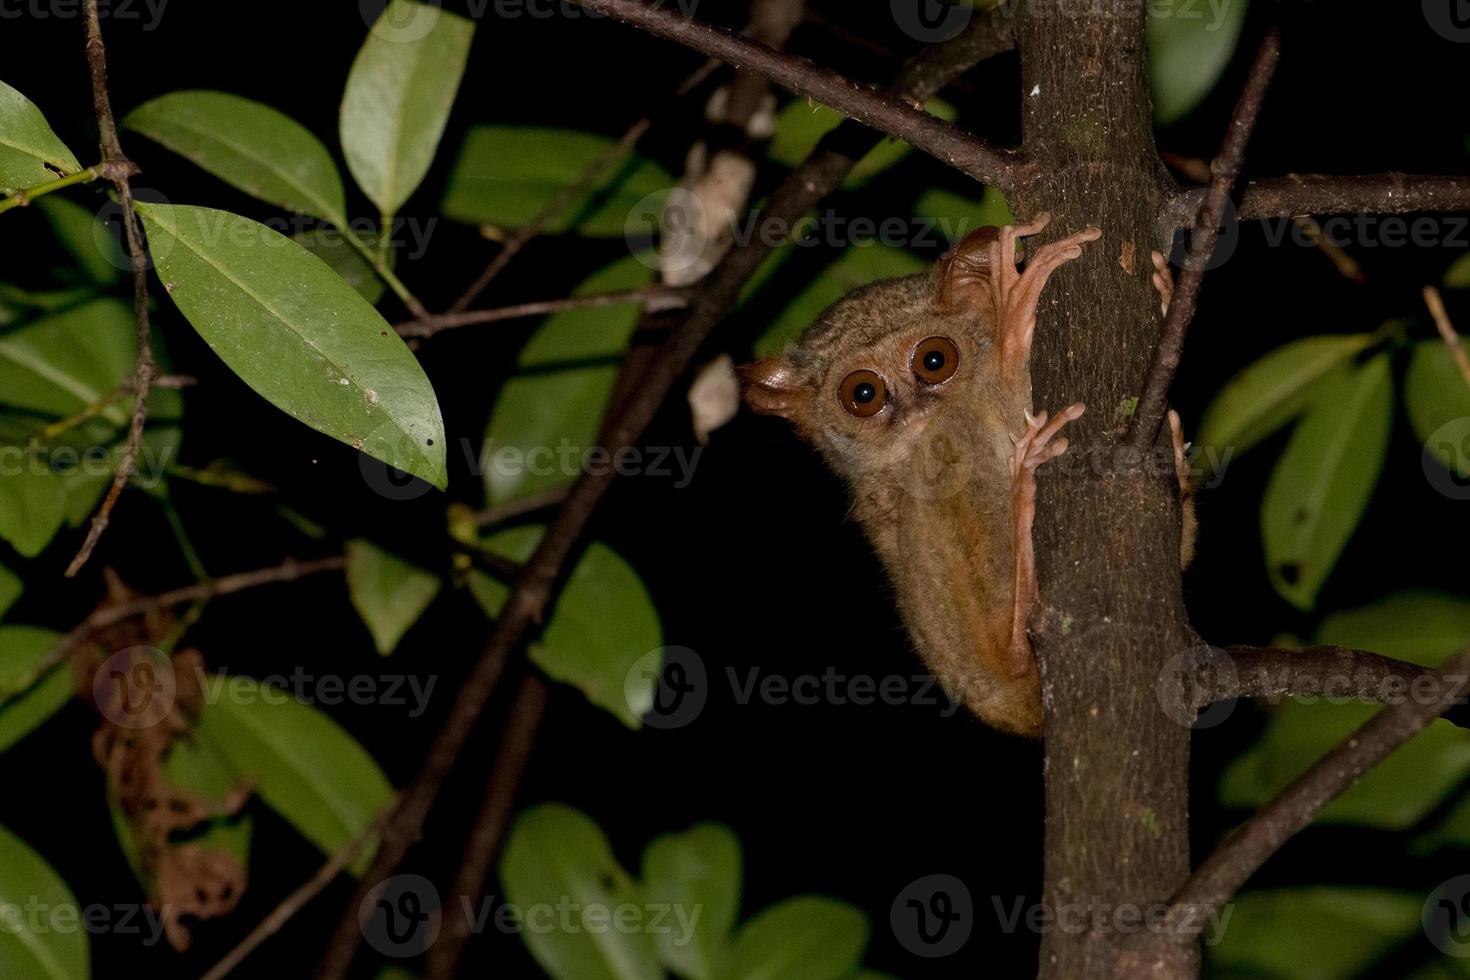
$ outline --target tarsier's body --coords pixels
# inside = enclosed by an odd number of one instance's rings
[[[1040,734],[1042,713],[1037,671],[1025,630],[1036,589],[1031,539],[1036,467],[1066,450],[1060,428],[1085,411],[1074,404],[1049,421],[1045,412],[1032,417],[1029,357],[1037,303],[1049,275],[1102,233],[1093,228],[1038,249],[1022,274],[1016,268],[1015,239],[1041,230],[1048,220],[1043,216],[1030,226],[980,229],[945,256],[930,274],[882,282],[854,292],[825,312],[786,356],[745,368],[747,402],[757,411],[786,416],[852,489],[854,512],[890,575],[906,626],[931,672],[982,719],[1001,729],[1031,735]]]

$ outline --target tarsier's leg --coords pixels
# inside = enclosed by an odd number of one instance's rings
[[[1017,441],[1011,463],[1014,543],[1013,604],[1009,661],[1013,673],[1020,675],[1031,669],[1032,652],[1025,627],[1037,597],[1037,586],[1032,531],[1035,516],[1036,470],[1041,464],[1062,454],[1067,449],[1068,439],[1057,435],[1067,423],[1082,416],[1086,407],[1078,402],[1065,409],[1051,420],[1045,411],[1034,417],[1027,415],[1027,432]]]

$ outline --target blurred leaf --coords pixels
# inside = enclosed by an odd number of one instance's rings
[[[441,208],[447,218],[466,223],[516,229],[529,224],[564,188],[578,183],[585,172],[610,154],[616,142],[596,134],[540,127],[483,125],[471,128],[457,158]],[[587,237],[623,237],[628,217],[646,197],[667,191],[678,181],[658,164],[631,153],[547,224],[545,230],[552,234],[574,231]]]
[[[642,676],[636,681],[627,678],[640,657],[663,646],[662,629],[658,613],[636,571],[608,546],[593,541],[570,574],[538,640],[531,644],[530,657],[553,679],[577,686],[591,702],[609,711],[630,728],[640,728],[642,717],[653,704],[656,678]],[[545,529],[537,524],[510,528],[488,537],[482,544],[487,550],[521,564],[530,558]],[[497,617],[510,592],[505,585],[478,571],[471,576],[472,592],[489,615]]]
[[[0,445],[7,458],[15,458],[17,468],[0,477],[0,535],[23,557],[34,557],[42,551],[60,529],[66,518],[66,500],[60,478],[51,473],[44,457],[25,455],[25,446]]]
[[[341,178],[328,150],[310,131],[275,108],[226,92],[194,90],[169,93],[143,104],[124,117],[121,124],[158,142],[245,193],[287,210],[323,218],[342,228],[347,224],[345,197]]]
[[[31,310],[45,312],[62,310],[99,297],[99,288],[94,285],[38,290],[21,288],[5,283],[0,283],[0,303],[6,304],[12,314]]]
[[[486,431],[483,455],[486,501],[492,507],[571,483],[581,471],[584,454],[596,444],[607,403],[617,376],[618,362],[639,320],[641,306],[635,304],[565,311],[549,318],[531,335],[518,360],[523,372],[507,380],[497,397]],[[653,282],[653,271],[632,255],[601,269],[574,290],[574,296],[635,289]]]
[[[412,972],[405,968],[397,966],[389,966],[381,969],[376,976],[376,980],[418,980],[418,976]]]
[[[903,249],[879,244],[850,247],[826,269],[786,307],[755,343],[754,351],[758,357],[777,356],[789,344],[795,343],[805,329],[813,323],[822,312],[855,288],[881,279],[911,275],[926,271],[929,264]]]
[[[44,214],[60,243],[80,267],[87,280],[100,286],[110,286],[121,278],[124,270],[130,268],[130,261],[118,240],[93,211],[61,196],[52,194],[40,199],[34,205]]]
[[[38,107],[15,89],[0,80],[0,191],[7,194],[53,181],[59,176],[72,174],[83,169],[78,161],[52,130]]]
[[[441,588],[441,581],[438,577],[385,551],[365,539],[346,542],[346,577],[353,604],[373,635],[378,652],[385,656],[392,652],[402,637],[428,607]]]
[[[1188,0],[1160,0],[1149,5],[1147,39],[1156,122],[1171,123],[1184,117],[1202,102],[1221,77],[1234,53],[1249,4],[1245,0],[1207,5]]]
[[[23,694],[10,699],[0,698],[0,752],[4,751],[46,721],[70,700],[73,694],[70,673],[64,666],[52,671]],[[62,640],[61,634],[31,626],[0,625],[0,692],[18,689],[32,669]]]
[[[1309,611],[1368,504],[1385,459],[1392,419],[1392,385],[1389,354],[1384,353],[1353,371],[1329,377],[1319,389],[1313,406],[1297,428],[1271,476],[1262,503],[1261,522],[1268,572],[1277,592],[1299,608]]]
[[[799,896],[771,906],[747,922],[740,930],[733,949],[731,980],[840,980],[858,968],[869,938],[869,925],[866,915],[849,904],[821,896]]]
[[[391,0],[375,24],[352,65],[342,103],[340,136],[347,164],[357,183],[385,216],[394,215],[418,187],[432,163],[467,63],[475,26],[472,21],[434,6],[407,0]]]
[[[23,592],[24,585],[20,578],[4,566],[0,566],[0,617],[1,619]]]
[[[65,521],[68,526],[78,527],[89,518],[109,486],[126,445],[126,432],[119,432],[112,444],[106,447],[105,465],[78,466],[58,475],[65,501]],[[135,470],[129,485],[144,490],[156,499],[164,499],[167,494],[166,470],[177,457],[183,431],[175,426],[148,427],[143,433]]]
[[[361,253],[347,242],[341,234],[312,230],[293,236],[294,240],[330,267],[371,304],[376,304],[383,294],[386,288],[382,280]]]
[[[702,909],[698,923],[690,937],[667,931],[655,936],[661,963],[686,980],[717,980],[723,975],[731,938],[739,910],[742,885],[742,858],[739,840],[728,827],[717,824],[700,824],[683,833],[662,835],[651,842],[642,855],[643,894],[647,902],[689,910]]]
[[[80,917],[81,907],[63,880],[43,858],[7,829],[0,825],[0,908],[12,908],[20,913],[6,916],[4,928],[0,928],[0,976],[29,980],[87,980],[90,976],[89,932],[77,921],[77,928],[66,929],[49,927],[45,919],[34,921],[22,911],[39,906],[42,910],[70,910]]]
[[[770,145],[769,155],[773,160],[790,167],[796,167],[807,158],[826,134],[840,125],[847,118],[830,107],[798,98],[785,106],[777,116],[775,132]],[[890,137],[885,139],[858,162],[842,185],[848,189],[859,187],[904,159],[913,150],[909,144]],[[932,99],[925,105],[929,113],[947,122],[953,122],[959,117],[955,107],[940,99]]]
[[[1422,665],[1434,665],[1470,641],[1470,600],[1456,596],[1424,590],[1405,590],[1361,607],[1334,612],[1323,619],[1316,636],[1317,643],[1367,650]]]
[[[1211,402],[1201,422],[1197,444],[1214,448],[1219,452],[1244,452],[1298,416],[1313,399],[1319,383],[1336,368],[1343,366],[1374,341],[1371,334],[1313,336],[1294,341],[1272,351],[1248,366],[1228,381]]]
[[[1455,260],[1443,276],[1442,283],[1444,287],[1461,289],[1470,287],[1470,251]]]
[[[305,424],[442,489],[447,482],[443,425],[434,392],[418,361],[376,310],[326,265],[290,239],[245,218],[211,209],[139,203],[160,277],[175,304],[216,353],[255,391]]]
[[[931,189],[922,192],[914,206],[915,216],[937,220],[941,231],[951,243],[958,241],[977,228],[989,226],[1002,227],[1015,221],[1002,192],[987,185],[979,201],[947,190]]]
[[[1462,478],[1470,478],[1470,447],[1463,444],[1465,435],[1470,434],[1470,422],[1449,432],[1450,439],[1438,431],[1450,423],[1470,419],[1470,386],[1455,364],[1448,347],[1440,341],[1422,341],[1414,345],[1406,375],[1404,396],[1407,412],[1417,437],[1446,469]]]
[[[260,798],[326,854],[332,855],[362,835],[393,797],[392,787],[375,761],[357,741],[326,714],[300,702],[283,690],[265,686],[251,678],[210,676],[206,681],[211,695],[195,731],[198,743],[224,760],[235,776],[253,781]],[[374,848],[368,845],[360,853],[350,869],[357,875],[371,862]]]
[[[620,905],[641,905],[637,884],[618,863],[602,830],[587,815],[566,806],[552,804],[533,807],[523,812],[512,827],[500,865],[500,874],[508,901],[524,910],[540,907],[555,908],[568,902],[585,914],[591,909],[608,919]],[[534,958],[553,980],[661,980],[663,973],[657,961],[652,934],[647,929],[591,931],[578,921],[575,929],[522,929],[521,934]]]

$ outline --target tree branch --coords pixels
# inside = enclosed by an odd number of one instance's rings
[[[402,336],[408,338],[427,338],[444,331],[469,326],[581,309],[636,303],[642,303],[655,310],[677,309],[687,305],[687,290],[656,285],[623,291],[532,302],[491,309],[451,313],[398,323],[394,329]]]
[[[101,31],[97,0],[85,0],[86,53],[90,72],[95,113],[99,129],[103,172],[113,183],[118,195],[133,277],[134,293],[134,311],[137,325],[137,354],[132,382],[133,406],[125,447],[107,494],[92,520],[83,544],[65,572],[67,577],[74,577],[89,559],[108,523],[119,496],[135,470],[148,410],[147,401],[156,369],[151,348],[146,256],[134,209],[129,179],[138,169],[124,154],[119,141],[107,86],[106,51]]]
[[[1129,435],[1129,444],[1141,450],[1154,444],[1166,410],[1168,390],[1181,355],[1185,333],[1194,314],[1204,273],[1219,234],[1224,209],[1243,164],[1245,151],[1281,52],[1279,30],[1273,26],[1264,38],[1235,109],[1220,152],[1211,165],[1213,179],[1196,216],[1183,271],[1176,286]]]
[[[1171,908],[1165,920],[1165,932],[1180,941],[1192,941],[1212,913],[1218,910],[1288,839],[1307,826],[1325,805],[1352,786],[1356,780],[1447,710],[1470,684],[1470,646],[1456,653],[1431,674],[1437,685],[1438,697],[1426,700],[1409,699],[1385,708],[1330,751],[1240,827],[1205,860],[1171,900]]]
[[[541,615],[565,563],[615,475],[611,468],[579,477],[519,577],[479,660],[469,675],[394,818],[390,822],[372,868],[360,880],[358,892],[345,909],[317,975],[320,980],[339,980],[347,974],[361,940],[356,910],[374,884],[392,875],[418,837],[446,776],[462,751],[510,656]],[[731,250],[697,289],[686,316],[647,368],[638,389],[606,427],[606,445],[611,451],[629,445],[638,438],[708,335],[736,304],[745,284],[776,249],[778,236],[757,233],[745,244]],[[783,182],[771,199],[762,220],[766,229],[780,232],[834,191],[876,140],[857,123],[845,123],[827,136],[817,150]],[[989,40],[995,30],[986,18],[978,18],[962,35],[910,61],[889,93],[896,97],[925,101],[991,51]]]
[[[1439,292],[1434,286],[1425,286],[1421,292],[1434,322],[1451,356],[1467,386],[1470,387],[1470,354],[1467,354],[1465,347],[1449,316]]]
[[[644,4],[641,0],[574,0],[581,5],[736,66],[763,75],[794,94],[818,101],[857,121],[910,144],[946,164],[986,184],[1008,191],[1025,182],[1033,174],[1030,165],[1017,153],[996,147],[914,106],[915,99],[869,89],[840,74],[717,27],[694,22],[674,13]]]

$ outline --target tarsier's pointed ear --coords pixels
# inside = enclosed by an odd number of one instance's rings
[[[995,244],[999,241],[1000,230],[993,226],[985,226],[975,230],[954,246],[938,261],[935,270],[938,307],[943,310],[957,311],[988,306],[990,302],[991,263]]]
[[[810,395],[810,389],[801,382],[792,366],[785,359],[769,358],[754,363],[740,366],[737,371],[741,381],[745,400],[752,410],[760,414],[777,415],[790,418],[799,411]]]

